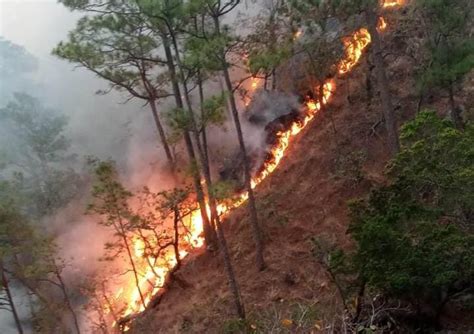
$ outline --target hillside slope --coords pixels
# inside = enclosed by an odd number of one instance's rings
[[[379,105],[376,97],[368,101],[365,70],[368,65],[365,58],[355,71],[347,77],[338,81],[334,98],[326,110],[318,114],[310,125],[293,140],[287,153],[277,170],[256,189],[260,221],[265,232],[265,256],[269,267],[263,272],[258,272],[254,264],[254,246],[245,205],[231,213],[224,224],[237,277],[249,319],[267,319],[276,326],[274,332],[280,332],[277,328],[282,319],[290,318],[299,312],[302,317],[308,317],[308,311],[303,311],[302,305],[312,305],[311,321],[320,320],[325,324],[341,311],[336,293],[326,272],[315,260],[311,253],[311,238],[316,236],[345,249],[351,246],[350,237],[346,234],[349,222],[347,200],[365,195],[373,184],[384,182],[383,171],[389,156]],[[132,327],[131,333],[221,333],[233,323],[228,321],[234,317],[231,298],[221,260],[218,255],[198,251],[188,257],[178,275],[182,282],[174,282],[157,307],[149,310],[135,320]],[[390,69],[399,123],[411,117],[416,111],[418,102],[411,73],[412,65],[409,58],[401,56],[390,62]],[[390,46],[398,47],[395,34],[391,34]],[[430,101],[444,106],[443,100]]]

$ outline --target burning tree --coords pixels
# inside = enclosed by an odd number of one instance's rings
[[[206,63],[209,68],[221,72],[224,78],[226,92],[228,93],[229,104],[236,130],[240,149],[242,156],[244,169],[245,185],[248,195],[248,204],[250,215],[250,221],[253,231],[256,248],[256,265],[259,270],[263,270],[265,266],[263,255],[263,235],[258,221],[258,217],[252,185],[250,165],[242,130],[236,100],[234,94],[235,88],[231,80],[229,69],[231,65],[229,59],[232,46],[235,45],[235,41],[231,35],[228,27],[221,24],[222,17],[235,8],[239,3],[239,1],[232,1],[225,3],[218,1],[210,1],[202,3],[195,3],[195,9],[197,12],[208,16],[211,21],[208,33],[201,36],[202,42],[199,49],[194,51],[199,53],[208,59]]]
[[[362,21],[367,27],[359,30],[359,35],[356,39],[356,45],[349,43],[344,43],[346,48],[352,55],[346,59],[344,64],[339,69],[340,74],[347,73],[355,64],[359,59],[365,46],[371,43],[370,53],[374,63],[377,85],[380,92],[380,97],[390,151],[394,154],[399,151],[398,133],[395,115],[386,68],[384,61],[382,41],[379,30],[384,27],[384,24],[380,25],[380,18],[384,8],[398,5],[398,2],[388,1],[386,6],[385,1],[373,0],[366,1],[350,0],[341,2],[321,1],[316,1],[315,3],[303,4],[305,9],[317,13],[319,17],[326,19],[335,15],[347,22],[358,22]]]
[[[122,186],[118,180],[117,174],[111,162],[100,162],[94,171],[97,179],[92,190],[93,201],[88,208],[88,212],[99,215],[102,219],[99,224],[112,229],[115,237],[114,241],[106,244],[106,249],[108,253],[105,259],[109,260],[113,260],[115,256],[124,252],[131,268],[141,303],[145,307],[145,298],[140,285],[139,270],[136,265],[136,259],[133,254],[133,247],[130,236],[136,228],[136,221],[138,218],[131,209],[128,202],[132,194]]]
[[[182,91],[180,87],[180,79],[172,49],[176,44],[176,26],[181,24],[179,17],[181,5],[179,2],[169,2],[163,3],[140,0],[123,3],[100,1],[86,1],[64,0],[65,5],[74,10],[82,10],[86,12],[101,13],[100,17],[112,17],[112,22],[116,16],[121,18],[120,22],[129,20],[142,29],[138,35],[133,35],[140,45],[138,57],[133,57],[136,51],[125,48],[119,48],[119,54],[125,51],[125,60],[134,60],[135,64],[148,64],[155,62],[166,65],[167,71],[167,77],[169,78],[177,110],[184,110],[183,93],[187,95],[187,87]],[[205,195],[201,182],[201,171],[196,168],[191,168],[191,174],[202,218],[205,239],[209,248],[213,249],[216,243],[216,235],[209,220]],[[196,165],[196,151],[193,145],[190,129],[186,129],[182,132],[190,165]],[[154,43],[161,40],[161,47],[165,57],[162,62],[159,55],[160,49],[157,44],[149,44],[150,39]],[[129,31],[125,30],[125,38],[129,38],[131,34],[137,34],[136,28]],[[113,33],[120,25],[105,25]],[[94,36],[89,35],[83,40],[86,44],[94,40]],[[111,40],[105,38],[99,45],[109,46]],[[153,86],[145,83],[148,92]],[[129,84],[138,82],[132,78]],[[57,49],[61,50],[61,43]],[[144,47],[147,53],[143,54]],[[143,47],[142,42],[147,42]],[[101,60],[102,55],[98,54]],[[125,79],[130,80],[126,75]]]

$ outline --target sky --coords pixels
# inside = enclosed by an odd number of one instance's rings
[[[55,0],[0,0],[0,35],[18,44],[22,45],[37,56],[43,58],[48,56],[55,44],[66,37],[69,30],[73,28],[79,14],[71,12]]]
[[[149,139],[155,135],[153,127],[145,125],[152,124],[149,120],[151,114],[138,103],[123,104],[127,97],[114,92],[105,96],[94,94],[99,90],[103,90],[108,87],[106,82],[98,78],[83,68],[78,68],[71,64],[52,55],[51,50],[62,40],[66,40],[69,31],[73,29],[77,20],[84,14],[77,12],[72,12],[55,0],[0,0],[0,36],[16,44],[23,46],[39,60],[39,70],[34,75],[34,79],[40,88],[38,91],[28,93],[41,98],[44,104],[57,110],[69,117],[69,136],[72,140],[75,151],[80,154],[97,156],[105,158],[119,159],[126,155],[127,148],[124,142],[130,135],[130,129],[145,126],[142,132],[132,131],[139,136]]]

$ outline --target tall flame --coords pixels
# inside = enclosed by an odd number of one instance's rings
[[[125,301],[126,307],[121,316],[125,317],[135,313],[143,311],[150,300],[162,287],[169,272],[176,264],[176,258],[174,253],[171,249],[158,258],[151,254],[146,254],[144,241],[139,238],[132,239],[135,260],[139,271],[139,290],[134,282],[130,280],[130,286],[120,289],[115,299]],[[277,142],[271,149],[270,154],[271,158],[266,161],[258,174],[252,178],[251,185],[253,189],[275,170],[282,160],[293,138],[302,131],[321,109],[320,101],[311,100],[306,103],[306,107],[303,119],[294,122],[288,130],[281,131],[276,134]],[[359,61],[365,48],[371,43],[371,37],[367,29],[361,28],[350,36],[346,37],[342,40],[345,50],[345,55],[338,65],[338,74],[345,74],[352,70]],[[190,249],[204,246],[204,241],[202,236],[203,226],[199,210],[195,210],[187,219],[185,223],[188,232],[185,240],[179,240],[185,250],[181,250],[179,255],[182,258],[188,255]],[[244,203],[248,198],[248,193],[244,192],[232,200],[231,204],[219,204],[218,209],[219,214],[225,214]],[[323,85],[323,92],[322,105],[329,103],[336,88],[334,79],[329,79]],[[389,7],[399,4],[403,1],[385,1],[384,6]],[[257,79],[253,78],[251,85],[252,90],[256,89],[258,85]],[[378,26],[385,28],[385,22],[382,18]],[[141,302],[140,290],[144,296],[145,304]]]

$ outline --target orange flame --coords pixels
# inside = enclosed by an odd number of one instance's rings
[[[298,29],[293,35],[293,40],[297,40],[298,39],[302,36],[303,32],[301,29]]]
[[[125,301],[126,307],[121,316],[125,317],[132,314],[143,311],[151,299],[162,287],[169,272],[176,264],[176,259],[173,251],[169,250],[159,258],[155,258],[153,254],[146,254],[144,241],[139,238],[132,239],[135,260],[139,271],[139,291],[134,282],[130,280],[130,286],[120,289],[116,296],[118,300]],[[304,118],[292,124],[291,128],[276,134],[277,142],[270,151],[272,158],[266,161],[260,171],[250,182],[253,189],[275,170],[283,158],[293,138],[304,129],[307,124],[313,119],[321,107],[319,102],[311,100],[306,103],[306,110]],[[367,29],[363,28],[342,40],[346,50],[345,55],[338,65],[338,74],[345,74],[352,70],[361,58],[364,50],[371,42],[371,37]],[[186,250],[181,250],[179,256],[183,258],[188,255],[189,249],[201,247],[205,244],[202,236],[203,226],[199,210],[195,210],[185,223],[188,233],[184,240],[179,240]],[[244,203],[248,198],[248,192],[239,194],[230,204],[219,204],[218,209],[219,214],[225,214]],[[322,103],[327,104],[330,100],[335,89],[335,81],[331,79],[324,83]],[[258,86],[257,78],[252,78],[251,88],[255,90]],[[399,1],[386,1],[383,6],[392,6],[393,2],[399,3]],[[144,294],[145,305],[141,302],[140,291]],[[384,28],[387,26],[383,18],[381,21]]]
[[[387,26],[387,24],[384,18],[383,17],[379,17],[377,28],[378,31],[380,32],[385,30]]]
[[[383,1],[383,7],[386,8],[401,6],[403,6],[405,2],[405,0],[387,0]]]
[[[339,66],[339,73],[344,74],[350,71],[358,62],[362,55],[364,49],[370,44],[371,40],[371,36],[366,28],[361,28],[351,36],[343,38],[342,42],[345,48],[345,58],[341,62]]]

